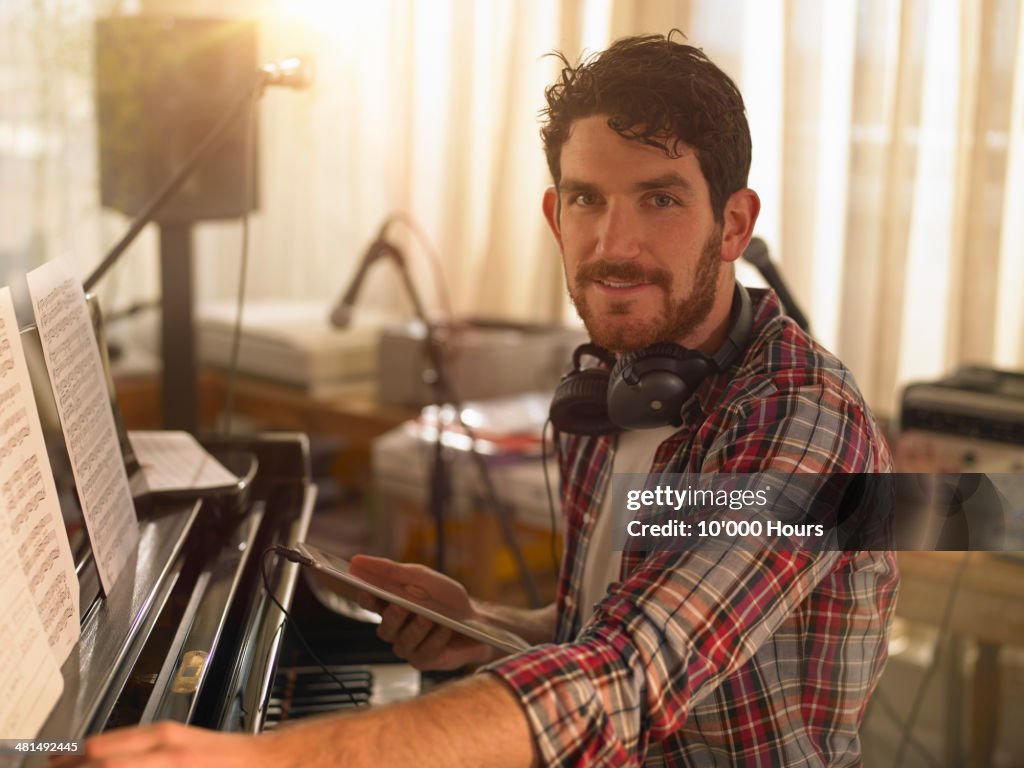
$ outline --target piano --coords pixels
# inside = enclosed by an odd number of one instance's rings
[[[34,327],[21,332],[79,581],[81,638],[62,668],[64,691],[36,738],[41,741],[72,742],[111,728],[170,719],[216,730],[254,733],[306,715],[383,701],[380,688],[406,696],[418,691],[418,674],[398,661],[375,637],[373,625],[350,619],[327,608],[293,562],[266,552],[274,546],[291,546],[307,537],[316,499],[307,437],[292,432],[206,440],[206,448],[241,478],[237,487],[224,494],[155,496],[147,491],[116,405],[99,308],[92,302],[93,320],[108,376],[108,386],[139,521],[140,543],[108,595],[102,592],[84,528],[65,447]],[[293,618],[345,689],[320,669],[287,627],[281,606],[294,612]],[[26,767],[46,764],[46,755],[29,755],[13,764]]]

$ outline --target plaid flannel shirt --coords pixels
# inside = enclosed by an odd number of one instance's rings
[[[520,699],[545,765],[643,765],[649,747],[658,743],[668,766],[831,766],[860,764],[859,725],[886,658],[886,645],[899,580],[893,552],[819,552],[696,545],[680,552],[624,553],[620,577],[594,612],[578,604],[590,533],[610,479],[615,437],[571,437],[562,450],[562,493],[566,544],[558,588],[557,643],[538,646],[488,666]],[[820,473],[891,472],[888,450],[847,368],[780,314],[777,297],[771,292],[753,291],[755,327],[743,360],[730,371],[706,379],[690,402],[683,427],[658,447],[651,472],[749,473],[769,471]]]

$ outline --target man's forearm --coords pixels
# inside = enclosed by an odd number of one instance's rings
[[[330,716],[278,731],[265,737],[274,743],[274,754],[285,752],[304,758],[294,765],[314,766],[341,764],[385,768],[414,765],[419,768],[487,765],[497,768],[522,768],[539,764],[527,719],[517,699],[499,679],[489,674],[482,674],[447,686],[436,692],[391,707],[342,717]]]
[[[550,643],[555,640],[556,604],[552,603],[541,608],[533,609],[519,608],[485,602],[474,598],[472,602],[475,610],[484,620],[519,635],[532,644]]]

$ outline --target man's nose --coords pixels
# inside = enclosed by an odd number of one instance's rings
[[[641,230],[634,211],[627,206],[612,203],[607,205],[601,219],[598,234],[597,255],[609,259],[633,259],[641,254]]]

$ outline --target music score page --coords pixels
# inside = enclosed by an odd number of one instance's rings
[[[0,287],[0,529],[12,545],[13,555],[19,563],[42,623],[45,637],[57,663],[62,664],[79,638],[79,585],[44,440],[10,291]]]
[[[118,438],[101,359],[81,283],[74,277],[60,259],[49,262],[27,274],[28,285],[44,355],[93,552],[103,589],[108,595],[138,542],[138,524]]]

